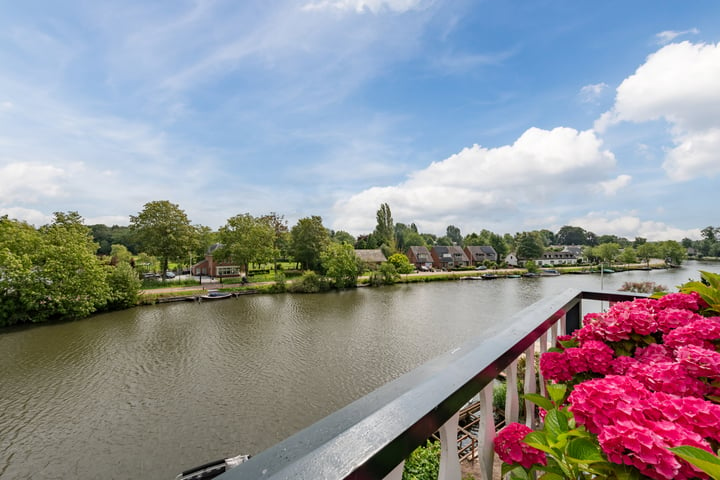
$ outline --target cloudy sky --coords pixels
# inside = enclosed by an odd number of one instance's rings
[[[700,228],[720,225],[720,3],[715,0],[676,1],[468,0],[106,0],[4,2],[0,19],[0,213],[41,226],[54,211],[77,210],[89,223],[124,224],[150,200],[169,200],[183,208],[193,222],[217,228],[234,214],[278,212],[292,225],[300,218],[319,214],[327,227],[356,234],[371,232],[380,203],[389,203],[395,222],[416,223],[421,232],[444,234],[448,224],[456,225],[465,234],[486,229],[502,233],[575,225],[600,234],[666,239],[699,238]]]

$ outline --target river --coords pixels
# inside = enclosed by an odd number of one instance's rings
[[[565,275],[557,277],[441,282],[358,289],[318,295],[256,295],[215,302],[167,304],[99,315],[81,321],[4,330],[0,335],[0,479],[170,479],[184,469],[222,457],[260,451],[426,361],[478,335],[493,335],[508,317],[541,298],[572,288],[600,289],[600,275]],[[602,277],[605,290],[615,290],[627,281],[654,281],[672,288],[698,275],[698,269],[720,272],[720,265],[689,261],[680,269],[616,273]]]

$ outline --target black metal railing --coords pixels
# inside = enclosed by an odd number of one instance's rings
[[[314,480],[399,478],[404,460],[433,434],[444,427],[450,432],[457,426],[457,414],[470,399],[479,394],[481,402],[491,406],[493,381],[502,371],[511,371],[520,355],[534,355],[534,349],[539,343],[541,352],[554,343],[557,335],[572,331],[580,326],[583,300],[605,301],[609,302],[630,300],[644,295],[569,289],[561,294],[539,301],[508,319],[497,319],[506,323],[506,328],[489,338],[479,337],[419,367],[330,415],[218,477],[222,480],[261,479],[298,479]],[[492,441],[495,426],[487,422],[478,429],[480,467],[488,479],[492,474]],[[440,478],[460,478],[456,452],[442,457]],[[508,410],[518,398],[509,389]],[[447,448],[450,453],[456,448],[456,438],[450,438]],[[532,370],[525,375],[536,375]],[[508,412],[509,419],[515,414]]]

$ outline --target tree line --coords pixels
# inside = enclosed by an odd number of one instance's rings
[[[547,230],[499,234],[485,229],[463,236],[458,226],[448,225],[444,236],[419,232],[415,224],[395,223],[388,203],[381,204],[376,214],[376,227],[372,232],[356,237],[344,231],[334,231],[325,227],[320,216],[301,217],[291,229],[282,215],[273,212],[260,216],[243,213],[230,218],[216,232],[206,226],[193,224],[179,205],[164,200],[148,202],[137,215],[131,215],[129,226],[86,225],[78,212],[55,213],[51,224],[37,228],[5,216],[0,219],[0,325],[84,317],[93,312],[136,305],[141,285],[138,274],[159,269],[163,277],[171,261],[190,266],[203,256],[211,245],[221,244],[213,253],[217,261],[231,260],[247,272],[251,264],[276,264],[282,260],[296,262],[298,269],[311,273],[297,281],[294,288],[305,291],[354,286],[365,268],[354,253],[354,249],[381,249],[389,261],[372,274],[372,283],[392,283],[398,275],[412,271],[413,267],[404,254],[410,246],[491,245],[498,254],[501,262],[509,252],[515,252],[519,258],[536,259],[554,245],[580,245],[585,247],[584,256],[595,261],[612,262],[621,260],[626,263],[660,257],[681,263],[687,242],[648,242],[640,237],[632,241],[612,235],[598,236],[579,227],[565,226],[555,233]],[[707,227],[698,249],[707,252],[717,252],[719,228]]]

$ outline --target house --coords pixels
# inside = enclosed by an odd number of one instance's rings
[[[539,259],[535,260],[538,265],[561,265],[578,264],[578,255],[572,251],[570,251],[563,249],[562,251],[546,250]]]
[[[487,261],[496,262],[498,258],[497,252],[495,250],[492,246],[467,246],[463,249],[468,258],[471,264],[476,266],[482,264]]]
[[[388,260],[380,249],[355,249],[355,254],[359,259],[370,267],[376,267]]]
[[[240,276],[242,272],[242,266],[235,265],[231,262],[216,262],[213,257],[213,253],[223,245],[219,243],[211,245],[205,255],[205,258],[191,267],[191,274],[198,276],[223,277],[230,276]]]
[[[518,259],[514,252],[513,254],[512,252],[505,257],[504,261],[508,266],[517,267],[518,265]]]
[[[410,263],[414,264],[416,269],[421,270],[427,270],[432,268],[433,263],[433,259],[431,254],[427,247],[423,246],[410,246],[406,254],[410,262]]]
[[[430,250],[433,261],[433,267],[441,269],[449,269],[466,266],[470,265],[470,261],[461,247],[457,246],[433,246],[431,250]]]

